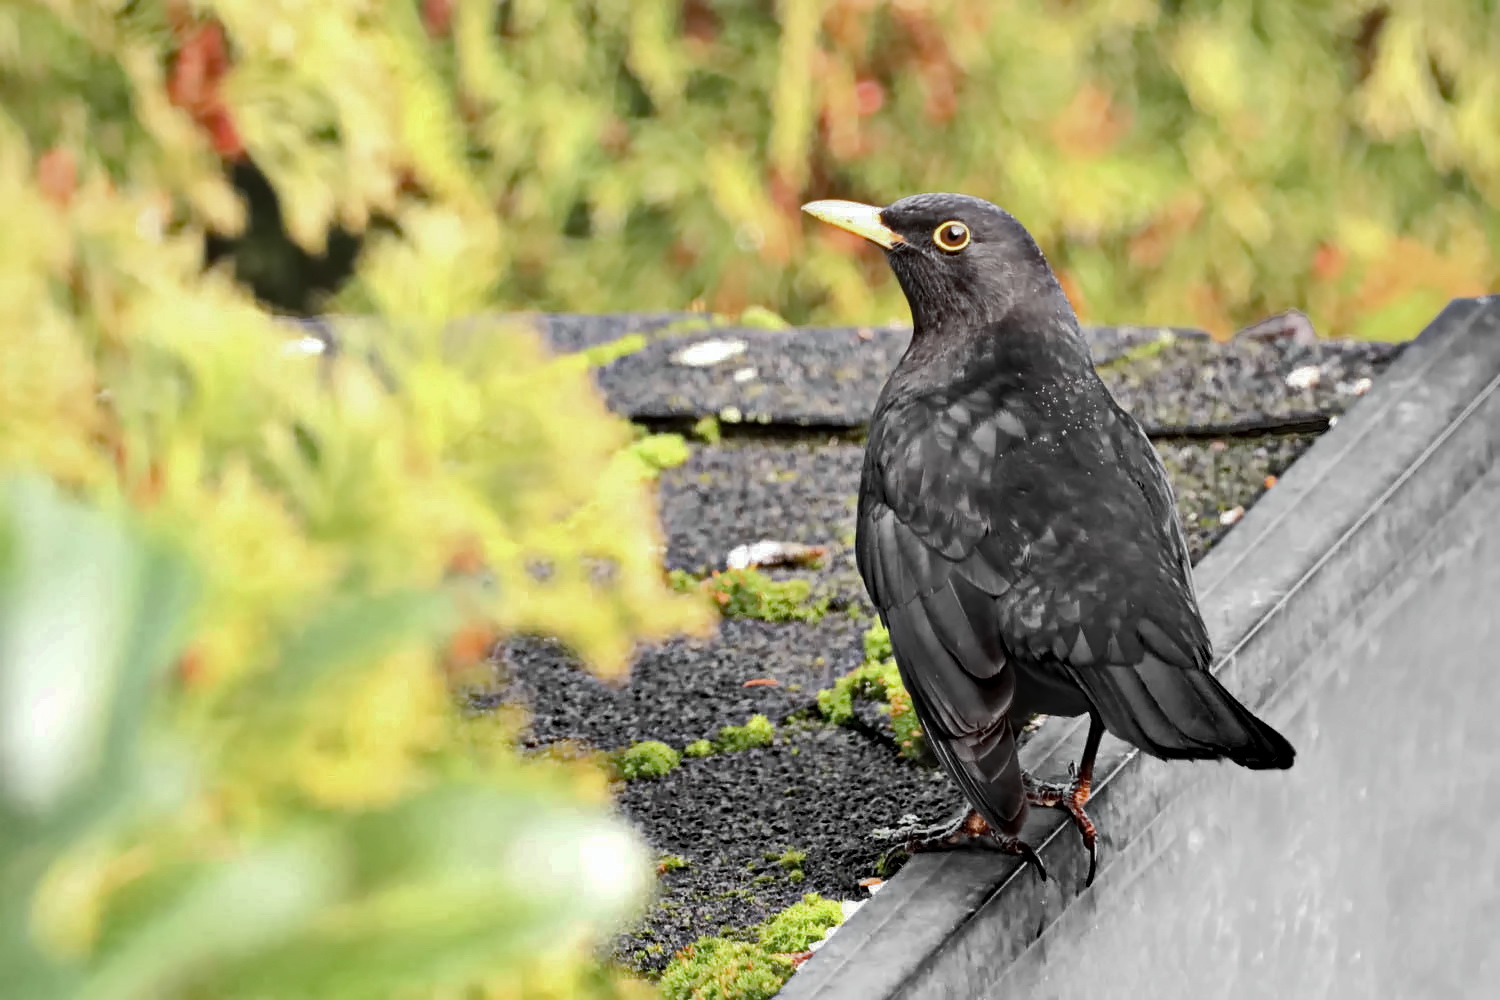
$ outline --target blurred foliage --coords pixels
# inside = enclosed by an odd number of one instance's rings
[[[414,6],[353,4],[55,2],[0,7],[0,195],[11,214],[0,240],[0,942],[1,996],[39,1000],[340,997],[526,999],[649,995],[596,962],[598,947],[645,900],[653,860],[608,802],[608,777],[593,763],[521,757],[513,713],[466,717],[459,696],[488,680],[487,654],[499,637],[528,631],[559,637],[600,673],[620,675],[637,643],[713,627],[706,601],[673,593],[662,573],[653,476],[683,454],[680,438],[636,437],[596,396],[586,356],[549,356],[528,324],[461,330],[449,321],[484,308],[511,252],[491,207],[504,185],[475,166],[504,137],[460,117]],[[242,136],[287,199],[289,229],[314,246],[333,220],[358,231],[378,213],[390,223],[365,244],[348,293],[381,319],[377,349],[311,353],[225,273],[201,267],[207,226],[233,227],[241,213],[222,166],[242,154]],[[492,105],[508,85],[475,67],[498,65],[498,42],[471,33],[463,101]]]
[[[800,216],[798,204],[817,196],[884,202],[926,189],[970,191],[1009,207],[1040,239],[1086,320],[1195,325],[1222,332],[1296,305],[1326,332],[1378,337],[1411,335],[1447,298],[1495,289],[1500,274],[1500,6],[1463,0],[1243,0],[1097,0],[777,0],[414,0],[378,5],[269,3],[194,3],[224,27],[173,28],[164,3],[59,4],[88,14],[86,37],[125,32],[140,45],[136,63],[110,66],[55,31],[12,31],[32,72],[61,64],[104,121],[32,102],[38,146],[87,144],[115,162],[132,156],[130,133],[115,120],[142,72],[156,76],[155,121],[166,84],[213,144],[170,125],[180,157],[159,165],[163,177],[191,178],[192,219],[228,234],[214,245],[263,296],[287,308],[364,310],[381,301],[380,268],[344,280],[360,234],[376,256],[426,197],[481,207],[498,219],[463,273],[493,306],[602,312],[702,306],[726,314],[761,306],[797,322],[905,320],[904,302],[875,249]],[[252,208],[249,230],[233,229],[242,206],[201,169],[217,149]]]

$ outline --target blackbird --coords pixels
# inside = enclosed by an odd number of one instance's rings
[[[812,201],[804,212],[881,245],[907,299],[914,326],[912,341],[878,397],[869,432],[858,501],[856,555],[860,575],[889,635],[899,672],[934,753],[973,807],[959,822],[914,834],[905,845],[912,852],[975,841],[1024,857],[1046,879],[1041,860],[1019,836],[1029,805],[1065,808],[1079,829],[1090,858],[1088,885],[1097,871],[1096,829],[1086,813],[1095,755],[1105,730],[1160,759],[1230,760],[1251,769],[1289,768],[1295,756],[1291,743],[1235,699],[1209,671],[1213,650],[1195,597],[1189,553],[1163,466],[1146,434],[1099,380],[1074,311],[1036,242],[1014,217],[986,200],[938,192],[907,197],[882,208],[844,201]],[[1019,765],[1015,733],[1033,713],[1091,718],[1083,754],[1067,785],[1038,782]]]

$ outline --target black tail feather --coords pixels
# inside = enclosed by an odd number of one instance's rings
[[[1149,655],[1140,663],[1130,667],[1112,666],[1077,668],[1071,672],[1099,713],[1109,731],[1151,755],[1165,759],[1228,759],[1248,769],[1285,769],[1292,766],[1296,752],[1288,740],[1244,706],[1207,670],[1174,666]]]

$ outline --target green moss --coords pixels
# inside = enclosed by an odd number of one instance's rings
[[[806,858],[806,852],[793,848],[789,848],[774,859],[781,867],[789,869],[800,869]]]
[[[735,752],[770,745],[774,739],[775,727],[764,714],[753,715],[743,726],[725,726],[720,729],[716,747],[722,752]]]
[[[759,945],[720,938],[702,938],[680,951],[661,979],[659,987],[662,1000],[770,1000],[790,976],[793,968],[788,960],[775,957]]]
[[[712,599],[725,617],[752,618],[772,622],[800,621],[813,622],[821,620],[827,614],[829,602],[826,597],[811,598],[812,585],[805,579],[776,580],[756,569],[735,569],[715,572],[705,579],[680,570],[668,572],[668,583],[675,591],[686,593],[700,587]]]
[[[882,711],[888,715],[901,755],[910,759],[921,758],[924,749],[922,731],[914,711],[909,693],[905,689],[891,654],[889,635],[883,626],[875,624],[864,635],[866,662],[838,679],[833,687],[820,690],[817,695],[818,708],[826,720],[837,725],[848,724],[854,717],[854,699],[879,702]]]
[[[742,900],[746,902],[756,902],[756,895],[748,889],[742,888],[734,888],[717,894],[709,898],[716,900],[728,900],[735,899]]]
[[[683,869],[689,866],[689,862],[683,857],[676,855],[664,855],[658,858],[657,865],[658,872],[661,873]]]
[[[894,686],[888,689],[887,697],[891,724],[901,756],[914,760],[923,757],[925,748],[923,731],[915,712],[910,695],[901,684],[898,676]]]
[[[793,973],[791,961],[779,956],[800,953],[843,920],[842,906],[837,902],[811,893],[774,918],[752,929],[755,941],[732,940],[725,937],[701,938],[680,951],[665,971],[659,983],[661,1000],[770,1000]]]
[[[615,769],[624,780],[631,780],[662,777],[680,764],[681,756],[678,751],[659,741],[645,741],[634,744],[626,749],[616,752],[613,758]]]
[[[793,884],[799,884],[805,881],[806,875],[804,871],[799,868],[788,873],[788,881]]]
[[[700,739],[689,743],[682,752],[684,756],[696,758],[706,757],[719,753],[735,752],[770,745],[774,739],[776,728],[766,715],[756,714],[741,726],[728,725],[720,728],[716,740]]]
[[[693,426],[691,432],[697,438],[709,444],[718,444],[722,438],[721,429],[717,419],[713,414],[702,416]]]
[[[804,579],[775,580],[764,573],[753,569],[718,571],[705,581],[705,585],[725,616],[752,618],[773,622],[796,621],[816,622],[827,613],[828,602],[826,598],[811,599],[811,583]]]
[[[654,474],[666,469],[682,465],[690,455],[690,449],[684,437],[680,434],[663,433],[659,434],[647,434],[631,444],[627,450],[644,468]]]
[[[608,342],[584,349],[580,352],[590,366],[602,366],[640,350],[649,342],[645,334],[637,332],[629,334]]]
[[[839,925],[843,919],[842,905],[837,901],[825,899],[815,893],[807,893],[801,901],[793,905],[762,926],[759,936],[760,945],[772,953],[796,953],[806,950],[812,942],[821,939],[829,928]]]
[[[863,644],[865,663],[876,663],[889,659],[893,654],[889,634],[885,626],[877,622],[866,631],[863,637]]]
[[[893,660],[865,663],[837,679],[833,687],[820,690],[817,694],[818,707],[825,719],[837,725],[847,724],[854,716],[853,703],[856,698],[887,703],[890,691],[901,684],[899,673]]]
[[[1116,373],[1129,368],[1138,363],[1157,357],[1177,342],[1177,336],[1164,329],[1155,339],[1128,349],[1118,356],[1095,366],[1099,373]]]

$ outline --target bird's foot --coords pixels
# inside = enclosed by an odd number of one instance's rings
[[[892,830],[876,830],[873,835],[878,839],[897,842],[908,855],[972,846],[1021,857],[1025,862],[1033,866],[1042,882],[1047,880],[1047,873],[1044,865],[1033,849],[1018,837],[998,832],[977,811],[969,810],[955,821],[930,827],[908,825]]]
[[[1042,807],[1061,808],[1071,816],[1079,831],[1089,856],[1089,868],[1084,887],[1091,885],[1096,875],[1098,855],[1096,826],[1083,809],[1091,794],[1091,777],[1074,774],[1074,768],[1070,767],[1071,780],[1067,784],[1042,782],[1023,772],[1023,778],[1029,804]]]

